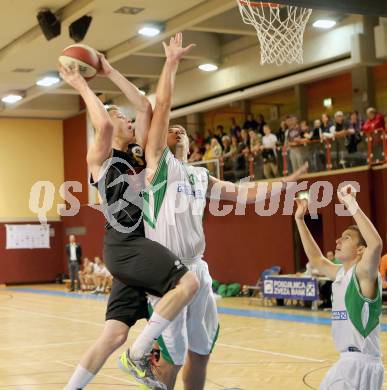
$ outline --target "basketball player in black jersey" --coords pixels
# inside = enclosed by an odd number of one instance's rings
[[[80,74],[75,64],[72,68],[60,66],[61,77],[79,92],[86,104],[95,130],[95,139],[88,152],[87,159],[92,184],[97,186],[103,200],[104,213],[107,218],[104,242],[104,257],[108,268],[114,278],[112,290],[107,309],[105,326],[101,336],[85,354],[65,388],[69,390],[83,389],[94,377],[111,354],[126,341],[129,329],[139,319],[147,317],[146,291],[162,297],[144,329],[131,348],[124,367],[136,380],[148,389],[165,389],[166,387],[155,378],[151,369],[148,355],[153,343],[180,311],[192,298],[199,287],[197,277],[181,264],[179,259],[163,246],[144,237],[140,196],[130,198],[133,194],[139,194],[138,185],[129,179],[135,171],[138,175],[145,166],[143,150],[152,118],[152,108],[146,97],[100,55],[102,69],[99,74],[107,77],[119,87],[136,109],[136,138],[137,144],[133,144],[134,135],[126,117],[116,107],[112,107],[108,112]],[[159,81],[159,86],[169,82],[181,58],[193,45],[184,48],[180,45],[172,44]],[[156,100],[157,120],[162,119],[163,105],[163,97],[160,93]]]

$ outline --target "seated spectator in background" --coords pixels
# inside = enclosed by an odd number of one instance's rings
[[[192,153],[191,153],[188,161],[189,163],[201,161],[202,159],[202,154],[201,154],[199,146],[195,145],[194,144]]]
[[[332,262],[332,263],[340,265],[342,263],[337,259],[336,259],[333,251],[328,251],[326,255],[326,258]]]
[[[263,168],[264,172],[264,176],[266,179],[273,178],[278,176],[277,155],[276,153],[277,139],[275,135],[271,133],[271,129],[268,125],[264,125],[264,134],[265,134],[262,138],[262,146],[261,146],[263,162],[264,162]]]
[[[220,158],[222,155],[222,148],[220,144],[217,139],[218,138],[213,138],[210,145],[211,147],[211,154],[212,158]]]
[[[100,257],[95,257],[94,260],[94,274],[93,272],[95,289],[92,293],[95,294],[104,293],[106,288],[107,282],[107,278],[108,280],[111,276],[109,272]]]
[[[212,158],[212,154],[210,142],[206,142],[204,145],[205,151],[202,158],[204,161],[211,160]]]
[[[382,287],[383,289],[387,289],[387,254],[383,255],[380,262],[380,270],[382,281]]]
[[[264,116],[262,114],[258,114],[257,118],[257,122],[258,124],[257,129],[258,133],[262,136],[264,135],[264,131],[263,129],[266,124],[265,119],[264,121]]]
[[[302,139],[301,132],[298,122],[297,117],[293,116],[289,116],[287,120],[287,125],[289,128],[287,141],[288,141],[290,152],[289,150],[289,154],[293,172],[299,169],[304,163],[307,159],[307,151],[304,146],[305,140]]]
[[[208,135],[207,136],[204,141],[204,143],[210,143],[212,138],[214,137],[213,131],[212,129],[208,129],[207,132]]]
[[[94,269],[94,263],[89,260],[88,258],[84,258],[82,266],[82,270],[79,271],[79,276],[81,284],[81,290],[83,291],[87,291],[91,290],[94,286],[94,279],[93,275]]]
[[[382,135],[381,131],[376,134],[372,134],[376,130],[385,130],[385,124],[383,115],[377,112],[375,108],[371,107],[366,110],[367,115],[367,119],[363,126],[363,132],[368,135],[372,135],[372,145],[373,161],[383,160],[383,147]]]
[[[195,134],[194,138],[196,145],[198,145],[201,149],[203,146],[205,141],[203,135],[198,131],[196,131]]]
[[[313,127],[311,131],[308,132],[303,134],[304,138],[305,138],[312,141],[321,139],[322,131],[322,123],[320,119],[316,119],[313,123]]]
[[[258,127],[258,123],[254,118],[253,114],[251,113],[250,112],[247,116],[247,119],[243,125],[243,127],[244,129],[257,131]]]
[[[236,138],[239,138],[239,134],[241,129],[240,128],[237,124],[235,119],[233,116],[231,119],[231,123],[232,125],[230,129],[230,135],[232,136],[234,135],[238,137]]]

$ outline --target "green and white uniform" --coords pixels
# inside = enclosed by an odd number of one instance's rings
[[[335,345],[340,355],[340,359],[328,372],[321,385],[319,390],[380,390],[383,384],[384,368],[381,360],[380,337],[380,317],[382,312],[381,281],[380,275],[378,279],[377,294],[375,299],[371,300],[363,296],[356,275],[356,265],[346,272],[341,266],[332,287],[333,300],[332,305],[332,332]]]
[[[205,248],[205,240],[203,228],[203,215],[206,203],[206,195],[208,184],[208,171],[204,168],[190,166],[176,159],[167,147],[164,151],[153,179],[144,195],[144,223],[146,237],[163,245],[173,252],[199,278],[200,288],[193,299],[172,322],[159,339],[160,348],[164,358],[171,363],[178,365],[183,365],[188,349],[202,355],[207,355],[211,352],[217,337],[219,325],[216,304],[212,289],[212,280],[209,273],[207,264],[202,258]],[[151,311],[160,298],[149,296]]]

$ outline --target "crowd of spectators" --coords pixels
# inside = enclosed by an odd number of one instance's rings
[[[329,164],[326,157],[326,145],[330,145],[331,167],[335,169],[367,164],[367,145],[364,138],[372,134],[372,150],[374,161],[384,161],[383,151],[382,132],[375,134],[375,130],[386,130],[387,118],[371,107],[366,110],[366,118],[362,119],[356,110],[347,115],[338,110],[332,117],[325,113],[319,118],[310,123],[304,120],[300,121],[296,116],[292,115],[286,117],[275,131],[267,124],[263,115],[248,114],[245,122],[240,127],[235,118],[231,118],[230,128],[226,129],[222,125],[218,125],[215,130],[208,128],[206,138],[198,133],[191,137],[191,151],[189,162],[208,161],[223,157],[224,165],[224,179],[229,180],[236,180],[249,175],[249,164],[253,161],[255,178],[273,178],[298,169],[305,161],[309,162],[310,170],[315,172],[325,170]],[[207,167],[212,173],[215,168],[215,163],[208,163]],[[282,157],[285,150],[286,159]]]

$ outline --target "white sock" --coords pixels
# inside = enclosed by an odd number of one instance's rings
[[[138,360],[142,358],[145,354],[150,352],[152,348],[154,342],[168,326],[172,322],[168,320],[159,315],[158,313],[154,312],[150,318],[147,324],[130,349],[130,355],[131,359]]]
[[[75,370],[73,374],[65,388],[67,390],[74,390],[83,389],[86,385],[92,381],[95,376],[96,375],[83,368],[82,366],[78,365]]]

